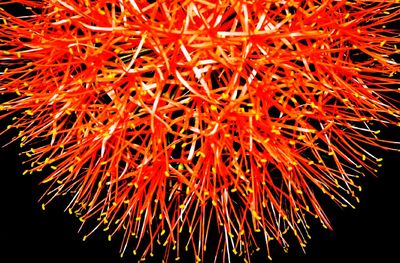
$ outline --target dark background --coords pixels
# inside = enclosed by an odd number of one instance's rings
[[[125,262],[137,262],[139,258],[134,258],[130,252],[121,260],[119,256],[119,239],[108,243],[106,234],[102,231],[98,231],[86,241],[82,241],[83,234],[77,234],[80,223],[76,218],[63,211],[67,201],[57,200],[48,206],[44,212],[41,208],[41,204],[37,202],[45,188],[38,186],[40,179],[37,175],[21,175],[24,169],[22,165],[24,158],[18,155],[20,149],[17,142],[6,147],[0,148],[1,205],[0,214],[0,248],[1,262],[108,262],[112,263]],[[334,231],[326,230],[316,223],[310,231],[312,238],[309,242],[305,254],[296,246],[291,247],[288,254],[284,253],[275,242],[271,242],[273,262],[280,263],[291,262],[395,262],[399,251],[400,219],[398,215],[400,208],[400,187],[399,183],[400,169],[400,152],[380,151],[380,156],[384,157],[383,167],[379,169],[378,177],[368,176],[360,182],[364,190],[359,194],[361,202],[354,211],[352,208],[342,209],[332,204],[328,198],[322,203],[331,219]],[[400,129],[385,130],[387,135],[400,142]],[[0,147],[4,145],[12,137],[10,133],[0,137]],[[260,254],[256,254],[251,262],[269,262]],[[0,121],[0,133],[6,126],[5,121]],[[213,258],[204,262],[213,262]]]
[[[22,163],[24,158],[18,155],[19,147],[17,142],[6,147],[0,149],[0,159],[1,193],[2,197],[0,234],[1,242],[2,258],[12,258],[3,262],[21,262],[25,259],[34,262],[137,262],[138,258],[134,258],[130,252],[121,260],[119,256],[119,240],[108,241],[105,233],[101,231],[97,232],[86,241],[82,241],[83,234],[77,234],[80,223],[76,218],[63,211],[67,200],[58,200],[46,207],[45,212],[41,208],[41,204],[37,202],[44,189],[38,185],[39,175],[22,175],[23,169]],[[397,215],[399,208],[400,194],[398,181],[399,173],[400,152],[379,151],[384,158],[383,167],[379,169],[378,177],[368,176],[361,181],[364,190],[359,195],[361,202],[354,211],[350,208],[342,209],[334,205],[329,201],[322,202],[332,220],[334,231],[327,230],[316,224],[311,229],[312,239],[307,246],[305,255],[297,246],[290,247],[288,254],[284,254],[277,243],[271,242],[273,262],[324,262],[328,261],[349,262],[392,262],[398,255],[399,226],[400,221]],[[385,131],[389,137],[399,137],[399,128]],[[253,257],[253,262],[267,262],[264,256],[258,254]],[[6,134],[0,137],[0,145],[4,145],[11,136]],[[147,262],[152,262],[149,258]]]

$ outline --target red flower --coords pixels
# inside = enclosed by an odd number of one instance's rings
[[[43,207],[55,197],[67,194],[72,199],[67,209],[93,228],[109,231],[110,240],[118,231],[123,233],[121,255],[128,249],[145,256],[154,254],[153,240],[173,251],[178,260],[182,250],[192,250],[197,260],[202,260],[211,234],[210,225],[217,224],[219,236],[216,257],[244,253],[248,259],[252,248],[267,247],[275,239],[286,249],[285,233],[291,231],[303,247],[307,242],[308,218],[315,217],[326,229],[331,227],[314,192],[321,191],[339,205],[352,207],[361,188],[356,181],[365,172],[374,172],[381,159],[370,152],[369,146],[391,149],[395,143],[378,137],[379,131],[374,124],[398,125],[400,113],[397,100],[399,79],[393,77],[400,69],[396,60],[400,51],[396,45],[400,39],[394,27],[399,18],[400,8],[398,1],[153,1],[116,0],[112,1],[67,0],[19,1],[26,9],[19,15],[10,13],[11,6],[4,2],[1,12],[1,90],[6,97],[0,107],[3,117],[13,114],[16,118],[10,127],[18,129],[22,147],[31,164],[30,173],[50,167],[53,171],[42,181],[51,185],[43,197]]]

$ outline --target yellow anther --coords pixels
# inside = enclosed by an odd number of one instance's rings
[[[303,135],[299,135],[297,139],[300,140],[302,140],[306,138],[307,137]]]
[[[196,156],[200,156],[204,158],[206,156],[204,152],[200,151],[199,150],[196,154]]]
[[[226,99],[230,96],[228,94],[224,93],[222,94],[221,95],[222,100],[223,99]]]
[[[253,210],[252,213],[254,218],[258,219],[256,220],[261,220],[262,218],[262,216],[261,218],[255,210]],[[258,230],[257,232],[259,232]]]
[[[106,14],[105,11],[99,8],[98,10],[97,10],[100,15],[105,15]]]

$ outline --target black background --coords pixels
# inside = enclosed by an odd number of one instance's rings
[[[76,218],[63,211],[66,201],[56,201],[51,204],[43,211],[37,201],[44,189],[37,184],[40,180],[37,175],[21,175],[24,169],[22,165],[24,158],[18,155],[20,149],[17,142],[6,147],[0,148],[1,207],[0,212],[0,226],[1,254],[2,262],[94,262],[135,262],[139,259],[133,257],[130,253],[122,259],[118,256],[119,244],[118,239],[108,243],[106,233],[99,231],[86,241],[82,241],[83,234],[77,234],[80,223]],[[363,190],[359,195],[361,202],[354,211],[350,208],[344,209],[334,206],[328,199],[322,202],[331,219],[334,231],[329,231],[316,224],[310,231],[312,238],[309,242],[305,254],[297,247],[292,247],[286,255],[276,243],[271,243],[273,247],[272,252],[273,262],[279,263],[288,262],[394,262],[398,261],[400,225],[399,211],[400,193],[399,177],[400,173],[400,152],[379,151],[384,158],[383,167],[379,169],[378,177],[368,176],[362,181]],[[399,140],[400,129],[385,130],[389,137]],[[12,137],[10,133],[0,137],[0,146],[4,145]],[[269,262],[260,254],[256,254],[251,262]],[[0,133],[6,124],[1,120],[0,125]],[[206,262],[213,262],[213,258],[209,258]],[[151,258],[146,261],[151,263]]]

